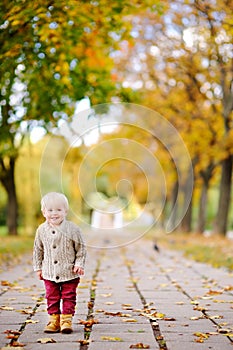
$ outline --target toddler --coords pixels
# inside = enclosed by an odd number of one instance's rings
[[[67,333],[72,333],[72,318],[75,312],[76,300],[76,289],[80,280],[80,276],[84,275],[84,267],[86,255],[86,248],[79,227],[71,221],[67,221],[66,218],[69,206],[67,198],[63,193],[51,192],[45,195],[41,201],[41,209],[46,221],[38,227],[35,238],[33,253],[33,267],[37,274],[39,279],[43,280],[45,286],[47,305],[47,310],[50,317],[49,321],[43,332],[54,333],[58,332]],[[61,309],[61,299],[62,301],[62,312]]]

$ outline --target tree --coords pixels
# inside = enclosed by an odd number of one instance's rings
[[[143,6],[138,5],[136,0],[131,2],[117,1],[110,6],[106,0],[102,0],[90,2],[80,0],[56,1],[51,0],[31,2],[32,1],[17,2],[1,0],[0,5],[0,62],[0,86],[1,90],[0,103],[1,107],[0,118],[0,180],[8,195],[7,216],[8,229],[10,234],[17,234],[17,199],[14,179],[15,165],[25,134],[38,124],[49,130],[58,123],[61,118],[67,119],[72,114],[75,102],[85,96],[89,96],[93,103],[106,102],[116,91],[116,83],[111,75],[113,66],[111,54],[117,49],[120,41],[130,33],[130,23],[123,20],[124,16],[130,12],[138,11],[149,6],[155,6],[152,1],[147,0]]]
[[[230,137],[232,137],[232,90],[232,81],[233,77],[232,66],[232,24],[231,20],[232,10],[232,4],[227,0],[218,2],[206,1],[197,1],[191,2],[182,1],[165,2],[166,11],[160,17],[155,14],[148,16],[138,16],[134,20],[134,31],[137,38],[137,44],[134,48],[126,45],[121,60],[118,61],[119,66],[124,64],[128,73],[126,77],[119,74],[119,79],[124,79],[124,84],[128,86],[135,86],[143,95],[143,103],[159,112],[177,128],[187,144],[195,169],[196,178],[204,175],[206,181],[208,172],[208,183],[204,182],[207,186],[214,171],[208,171],[222,162],[222,178],[220,188],[220,198],[217,219],[218,232],[226,233],[231,190],[232,172],[232,149],[230,145]]]

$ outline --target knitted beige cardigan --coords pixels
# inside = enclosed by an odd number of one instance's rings
[[[73,273],[73,267],[76,266],[84,268],[86,256],[86,247],[82,237],[80,228],[72,222],[65,220],[58,226],[52,227],[46,222],[40,225],[37,230],[34,242],[33,257],[33,267],[34,271],[42,270],[42,275],[44,279],[58,282],[62,282],[74,279],[79,276]]]

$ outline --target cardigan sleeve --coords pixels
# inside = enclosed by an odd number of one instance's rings
[[[44,253],[43,244],[40,237],[40,232],[38,228],[37,230],[34,242],[33,255],[33,267],[34,271],[37,271],[42,269],[42,262],[44,257]]]
[[[76,232],[76,237],[74,241],[75,255],[75,261],[74,265],[79,267],[84,268],[85,264],[86,256],[87,252],[86,250],[86,246],[81,233],[79,228]]]

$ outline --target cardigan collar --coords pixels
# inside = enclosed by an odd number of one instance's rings
[[[45,222],[46,226],[46,229],[50,230],[52,229],[62,232],[64,231],[66,224],[66,223],[67,222],[65,218],[60,225],[54,226],[50,225],[47,221]]]

